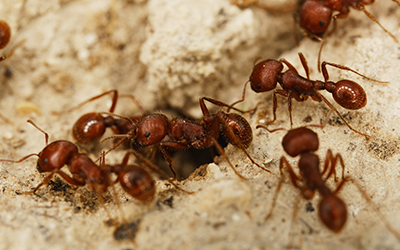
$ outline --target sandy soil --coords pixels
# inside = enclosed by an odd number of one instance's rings
[[[51,111],[63,111],[90,97],[111,89],[117,89],[122,93],[135,95],[149,112],[161,111],[169,115],[185,115],[195,118],[202,117],[197,98],[207,96],[229,103],[240,98],[242,89],[252,69],[255,58],[285,58],[304,74],[297,52],[303,52],[308,61],[312,79],[323,79],[316,69],[319,44],[304,38],[297,46],[293,37],[293,19],[290,13],[269,13],[254,7],[240,9],[228,1],[162,0],[84,1],[64,0],[47,2],[35,0],[16,1],[0,0],[0,17],[11,25],[12,41],[2,52],[6,54],[20,41],[26,41],[15,50],[14,55],[1,63],[0,71],[1,87],[0,99],[1,113],[14,123],[0,122],[0,158],[18,159],[28,154],[41,152],[45,144],[44,135],[25,122],[31,118],[50,135],[50,141],[61,139],[72,140],[71,127],[82,114],[94,111],[108,111],[111,100],[104,98],[89,104],[74,112],[53,115]],[[274,212],[268,221],[263,221],[270,208],[280,176],[279,160],[284,154],[295,167],[298,160],[287,157],[280,144],[285,131],[270,133],[254,127],[272,116],[272,93],[256,94],[248,90],[246,101],[237,107],[247,109],[262,101],[256,113],[245,116],[252,124],[254,139],[248,151],[255,161],[268,168],[271,174],[259,169],[248,160],[244,153],[230,145],[225,150],[237,171],[249,180],[242,180],[232,171],[223,157],[215,157],[215,164],[203,165],[187,179],[181,182],[182,188],[196,192],[191,195],[178,191],[157,177],[157,196],[152,203],[144,203],[129,197],[117,184],[118,200],[106,193],[104,206],[98,202],[97,194],[85,188],[75,189],[55,176],[49,186],[41,188],[35,196],[22,194],[38,185],[45,177],[35,169],[36,159],[32,158],[19,164],[2,163],[0,167],[0,249],[180,249],[281,249],[289,245],[297,249],[399,249],[400,242],[382,222],[371,203],[365,200],[353,183],[346,184],[338,195],[347,203],[348,220],[343,230],[337,234],[330,232],[319,220],[317,211],[307,212],[307,208],[318,208],[319,195],[309,202],[304,201],[288,179],[284,183]],[[349,79],[362,84],[368,96],[368,105],[362,109],[352,112],[334,105],[354,128],[372,136],[367,138],[351,131],[333,114],[324,130],[315,129],[321,139],[318,154],[323,161],[328,148],[342,155],[346,165],[345,174],[355,179],[396,230],[400,232],[399,153],[397,130],[399,122],[399,80],[400,45],[361,12],[352,10],[348,19],[338,21],[338,29],[327,40],[321,59],[350,67],[370,77],[389,82],[385,84],[366,80],[352,73],[329,68],[330,80]],[[309,100],[302,103],[293,102],[294,127],[319,123],[329,112],[327,105]],[[400,40],[400,7],[393,2],[385,0],[367,8],[389,30]],[[278,119],[270,128],[282,127],[291,128],[285,99],[278,97]],[[129,99],[120,99],[116,112],[122,115],[134,115],[141,112]],[[110,142],[83,149],[95,160],[100,150],[112,146]],[[120,163],[125,151],[121,149],[107,154],[107,163]],[[119,228],[122,223],[128,223],[134,243]],[[327,184],[333,188],[338,185],[331,181]],[[333,104],[333,97],[323,93]],[[292,219],[293,211],[298,211],[296,218]],[[176,162],[184,167],[187,162]]]

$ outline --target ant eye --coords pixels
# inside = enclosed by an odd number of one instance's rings
[[[320,21],[319,24],[322,28],[323,27],[325,26],[325,22],[324,21]]]
[[[147,139],[149,137],[151,133],[148,131],[146,131],[144,135]]]
[[[259,85],[256,86],[257,89],[261,89],[261,86]]]
[[[44,160],[43,158],[43,163],[46,164],[47,164],[48,160],[46,157]]]

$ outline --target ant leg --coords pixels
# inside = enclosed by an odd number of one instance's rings
[[[257,124],[256,129],[262,128],[266,130],[270,133],[277,132],[275,131],[282,130],[288,130],[284,128],[279,128],[271,130],[266,127],[268,126],[262,125],[258,125]]]
[[[129,152],[136,156],[135,157],[141,161],[146,165],[153,171],[158,173],[159,174],[163,177],[167,179],[167,181],[177,189],[188,194],[192,194],[195,192],[191,192],[184,189],[180,187],[171,180],[170,179],[167,174],[166,174],[162,171],[159,169],[147,159],[138,152],[136,151],[131,151]]]
[[[283,57],[282,59],[278,60],[283,63],[290,69],[296,72],[297,75],[298,73],[298,72],[296,68],[290,63],[285,59]]]
[[[56,115],[60,115],[63,113],[68,113],[76,110],[80,108],[86,104],[90,102],[100,98],[111,93],[113,94],[112,97],[112,103],[109,110],[110,113],[113,113],[117,103],[118,99],[118,90],[112,89],[114,90],[107,91],[98,95],[95,96],[87,100],[82,102],[75,106],[65,111],[59,112],[55,111],[51,112]]]
[[[49,181],[50,181],[54,174],[58,174],[68,183],[72,185],[79,186],[84,186],[86,183],[82,181],[72,178],[64,172],[62,170],[58,170],[58,171],[53,172],[46,177],[45,178],[33,191],[27,192],[25,193],[28,194],[35,194],[36,192],[41,186],[46,185],[47,185]]]
[[[266,216],[264,220],[265,221],[267,221],[270,217],[272,215],[273,211],[275,208],[277,199],[282,186],[283,180],[284,182],[284,176],[285,178],[283,171],[282,171],[284,167],[283,164],[285,164],[287,169],[288,169],[289,174],[292,175],[292,174],[294,175],[290,177],[292,181],[293,184],[297,187],[297,185],[296,181],[293,181],[295,179],[299,180],[297,176],[294,174],[290,165],[285,157],[281,157],[279,166],[281,177],[278,184],[275,194],[273,198],[272,204],[269,212]]]
[[[222,148],[214,137],[211,137],[212,141],[213,141],[214,145],[219,153],[226,159],[228,163],[231,168],[235,173],[238,176],[242,179],[247,180],[247,178],[238,173],[229,159]],[[265,170],[269,172],[269,171],[265,169]]]
[[[232,107],[239,103],[244,101],[245,99],[245,94],[246,88],[249,82],[250,81],[247,81],[244,86],[241,99],[235,102],[230,105],[229,105],[227,113],[228,112],[229,112],[231,108]]]
[[[325,82],[327,82],[329,79],[328,70],[327,72],[326,66],[329,65],[336,68],[352,72],[368,80],[380,83],[389,83],[386,81],[380,81],[366,76],[348,67],[337,64],[324,61],[321,66],[322,68],[322,73],[324,77]]]
[[[301,62],[306,74],[308,80],[309,78],[310,80],[309,73],[309,69],[307,61],[304,55],[300,52],[298,54]]]
[[[293,126],[292,115],[292,103],[291,101],[292,97],[292,93],[293,92],[289,91],[288,100],[288,109],[290,121],[291,128],[291,130]]]
[[[321,44],[318,54],[317,66],[319,74],[321,71],[321,63],[320,65],[321,60],[321,56],[324,43],[324,39],[323,39],[320,37],[313,34],[311,34],[311,37],[314,39],[318,40]]]
[[[209,111],[205,104],[204,100],[206,100],[211,103],[218,106],[223,107],[227,107],[228,109],[227,113],[228,112],[232,109],[241,113],[251,113],[255,111],[258,107],[260,103],[257,104],[255,108],[248,110],[245,111],[232,107],[236,104],[243,101],[244,99],[244,94],[242,97],[242,100],[240,100],[230,105],[227,104],[212,98],[207,97],[203,97],[199,98],[199,101],[202,112],[204,116],[208,116],[209,115]]]
[[[293,247],[293,243],[294,239],[292,231],[293,223],[297,216],[299,210],[299,206],[301,197],[300,195],[297,195],[295,200],[293,210],[292,219],[290,223],[290,227],[289,236],[290,240],[288,244],[286,249],[292,249]]]
[[[337,182],[336,177],[336,166],[339,159],[340,164],[342,167],[342,180],[344,179],[345,165],[342,157],[340,154],[336,154],[334,157],[332,152],[329,148],[328,150],[325,159],[324,168],[321,174],[322,177],[326,172],[327,172],[329,167],[329,162],[330,164],[330,170],[327,175],[324,181],[324,182],[328,179],[329,179],[332,174],[334,175],[334,181]]]
[[[29,119],[26,121],[32,125],[41,132],[45,135],[45,141],[47,147],[48,143],[49,135],[42,129],[31,120]]]
[[[170,169],[173,174],[173,176],[172,181],[176,181],[177,179],[177,175],[176,171],[173,167],[172,165],[173,161],[169,154],[163,147],[159,147],[160,150],[164,158],[167,162]]]
[[[354,132],[364,136],[368,138],[371,136],[364,134],[356,130],[347,123],[347,122],[334,106],[330,103],[327,99],[317,92],[314,93],[325,102],[331,109],[337,113],[341,120],[345,123],[348,128]]]
[[[398,39],[390,32],[380,24],[376,18],[369,12],[367,11],[363,5],[358,5],[360,6],[357,6],[359,10],[363,11],[371,20],[375,22],[388,34],[394,39],[396,43],[399,43]]]
[[[371,204],[373,208],[385,225],[386,227],[392,234],[394,236],[399,240],[400,240],[400,233],[395,229],[392,226],[387,219],[380,210],[379,208],[371,199],[363,189],[359,183],[355,180],[351,178],[345,178],[339,186],[335,191],[336,194],[344,184],[348,181],[352,182],[358,189],[361,194],[365,200]]]
[[[278,93],[282,95],[287,97],[287,92],[284,92],[284,90],[275,90],[273,93],[273,120],[266,122],[267,125],[271,124],[275,122],[277,117],[276,116],[276,110],[278,105],[277,102],[277,98],[276,94]]]
[[[41,186],[46,185],[47,185],[50,180],[54,174],[54,172],[50,174],[32,191],[26,192],[23,193],[28,194],[35,194],[36,192]]]

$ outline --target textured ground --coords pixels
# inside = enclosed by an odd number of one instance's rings
[[[201,117],[198,97],[209,96],[230,103],[240,98],[243,85],[250,73],[255,58],[285,58],[303,73],[297,53],[302,51],[308,60],[312,79],[323,79],[316,69],[319,44],[304,38],[297,47],[293,37],[292,14],[271,13],[255,8],[238,8],[228,1],[162,0],[138,1],[81,1],[65,0],[46,2],[36,0],[16,1],[0,0],[1,18],[9,23],[13,32],[12,40],[5,53],[21,40],[26,40],[8,60],[1,62],[0,72],[1,84],[0,101],[1,113],[13,121],[13,125],[0,122],[0,158],[17,159],[34,152],[38,153],[44,146],[44,136],[25,121],[30,118],[50,134],[50,140],[71,139],[71,127],[78,117],[86,112],[107,110],[111,102],[105,98],[71,113],[55,116],[50,112],[64,110],[92,96],[114,88],[123,93],[135,94],[147,110]],[[297,249],[398,249],[400,243],[383,224],[370,203],[366,202],[353,184],[346,185],[339,194],[347,204],[349,214],[346,226],[339,234],[332,233],[319,221],[317,212],[306,212],[307,202],[298,198],[298,192],[289,181],[284,182],[273,216],[265,222],[279,179],[278,161],[284,153],[280,143],[285,131],[271,134],[254,128],[263,119],[271,119],[272,93],[248,93],[246,102],[239,107],[244,109],[251,108],[259,101],[264,101],[253,116],[246,116],[252,123],[254,139],[248,151],[255,161],[268,167],[272,173],[266,173],[250,163],[243,153],[231,146],[225,148],[229,158],[247,180],[238,179],[222,157],[215,158],[215,164],[204,165],[181,184],[185,189],[195,191],[193,195],[178,192],[162,181],[157,182],[158,192],[154,202],[146,205],[129,197],[118,188],[119,203],[107,193],[105,206],[99,205],[96,194],[82,188],[75,190],[57,178],[35,195],[20,195],[43,181],[43,175],[36,171],[34,158],[19,164],[0,164],[0,249],[131,249],[281,249],[290,244]],[[328,148],[343,155],[347,174],[356,180],[396,229],[400,232],[399,153],[399,78],[400,46],[362,13],[352,11],[347,19],[338,21],[338,29],[327,40],[321,59],[348,66],[370,77],[390,82],[385,84],[368,81],[351,73],[329,68],[331,81],[347,78],[358,82],[364,87],[368,97],[368,106],[355,112],[337,108],[354,128],[372,136],[368,139],[352,132],[333,114],[323,131],[316,128],[321,144],[318,153],[323,160]],[[391,1],[376,2],[368,8],[386,28],[400,38],[400,7]],[[319,123],[329,111],[326,105],[310,101],[293,104],[294,126]],[[279,98],[278,119],[271,127],[290,127],[285,99]],[[116,112],[123,115],[138,114],[138,109],[128,100],[120,100]],[[115,228],[125,220],[135,233],[136,246]],[[117,150],[107,155],[107,163],[119,163],[125,151]],[[309,204],[316,209],[320,198],[318,194]],[[297,218],[291,220],[294,206],[299,206]],[[105,210],[110,211],[114,226]],[[111,145],[97,145],[97,150]],[[297,159],[289,159],[294,167]],[[90,156],[97,158],[96,149]],[[176,162],[184,166],[187,162]],[[120,218],[123,209],[124,219]]]

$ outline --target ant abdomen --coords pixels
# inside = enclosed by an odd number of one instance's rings
[[[320,38],[326,31],[329,26],[330,22],[332,18],[332,9],[319,1],[305,1],[301,8],[300,13],[300,26],[304,29],[309,33],[314,34]]]
[[[249,80],[251,84],[251,88],[256,92],[265,92],[270,91],[276,88],[277,82],[277,78],[279,74],[283,70],[283,66],[281,62],[273,59],[269,59],[261,62],[255,65],[251,74]]]
[[[364,90],[358,83],[348,80],[341,80],[336,83],[334,89],[332,93],[333,97],[338,104],[347,109],[355,110],[364,107],[367,103],[367,98],[366,94]]]
[[[154,180],[148,172],[141,168],[135,165],[129,165],[124,167],[119,171],[118,176],[120,183],[124,190],[128,193],[134,198],[143,201],[153,201],[156,189]]]
[[[228,125],[229,123],[229,128],[226,126],[222,126],[223,135],[227,142],[231,144],[236,147],[240,147],[241,144],[244,148],[248,148],[253,138],[251,127],[249,123],[248,123],[246,119],[239,115],[234,113],[228,113],[230,114],[225,114],[225,120]],[[231,136],[230,133],[234,133]]]
[[[312,152],[317,151],[319,146],[319,142],[317,134],[311,130],[304,127],[294,129],[290,130],[284,137],[282,141],[282,145],[286,153],[293,157],[297,156],[304,152],[310,151]]]
[[[74,125],[72,130],[72,134],[74,138],[78,143],[85,144],[89,143],[99,139],[105,132],[107,125],[105,119],[102,115],[98,113],[92,112],[93,113],[88,113],[80,117]]]
[[[9,42],[11,35],[11,30],[7,22],[0,20],[0,49],[4,48]]]
[[[347,209],[345,204],[342,199],[335,195],[331,194],[332,195],[327,195],[322,198],[319,204],[318,209],[319,216],[323,223],[331,230],[337,234],[343,227],[346,222],[347,218]]]

